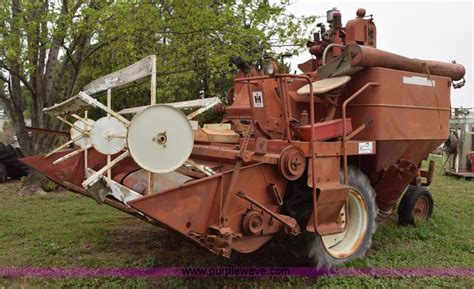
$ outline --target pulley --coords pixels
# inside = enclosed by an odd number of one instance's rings
[[[289,146],[284,149],[281,153],[278,162],[278,167],[282,175],[288,180],[296,180],[302,176],[305,170],[306,166],[306,158],[304,152],[300,148],[293,146]]]

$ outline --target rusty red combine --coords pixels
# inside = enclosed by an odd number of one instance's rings
[[[426,187],[432,181],[434,164],[426,171],[419,168],[432,150],[444,142],[448,135],[450,112],[450,89],[461,87],[465,70],[460,64],[406,58],[376,48],[376,25],[363,9],[359,9],[355,19],[342,26],[340,11],[333,9],[327,13],[328,29],[322,25],[308,46],[313,58],[299,66],[303,74],[279,73],[277,63],[269,57],[257,68],[235,56],[230,61],[238,67],[233,88],[229,91],[226,104],[212,98],[169,104],[155,104],[155,57],[150,56],[122,70],[103,77],[86,86],[79,95],[44,110],[48,115],[59,118],[71,126],[71,140],[48,154],[24,158],[23,162],[69,190],[95,199],[156,225],[164,227],[183,235],[218,255],[229,257],[233,250],[244,253],[253,252],[279,234],[286,235],[289,250],[303,261],[316,266],[333,266],[362,256],[369,249],[376,226],[375,220],[378,214],[391,214],[398,200],[404,194],[398,209],[400,223],[407,224],[416,219],[430,217],[434,203]],[[151,106],[125,109],[116,113],[111,109],[112,89],[145,77],[151,77]],[[191,119],[210,106],[223,115],[222,123],[205,125],[202,129]],[[95,121],[86,116],[89,107],[101,108],[108,115]],[[107,91],[107,104],[100,103],[94,96]],[[200,108],[186,117],[178,108]],[[134,114],[133,118],[126,118],[125,114]],[[68,145],[74,145],[76,149],[66,149]]]

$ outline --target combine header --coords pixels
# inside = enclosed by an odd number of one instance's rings
[[[420,169],[421,162],[448,137],[450,112],[450,89],[460,87],[465,71],[459,64],[405,58],[376,48],[376,26],[363,8],[343,28],[340,11],[333,9],[327,14],[328,30],[322,25],[308,46],[313,58],[300,66],[303,74],[279,73],[274,59],[266,59],[258,69],[236,56],[230,61],[238,67],[233,88],[229,91],[226,105],[215,99],[205,99],[169,104],[155,104],[155,57],[150,56],[133,65],[94,81],[72,98],[44,110],[46,114],[58,118],[71,126],[71,140],[48,154],[24,158],[23,162],[65,188],[95,199],[149,222],[169,229],[183,235],[216,254],[229,257],[233,250],[244,253],[253,252],[279,234],[287,235],[288,249],[303,261],[318,266],[332,266],[363,256],[369,248],[376,229],[375,220],[378,214],[391,214],[397,202],[404,193],[399,209],[399,222],[405,224],[431,216],[433,205],[432,198],[426,187],[432,181],[434,164],[426,172]],[[111,110],[112,90],[144,77],[151,77],[151,100],[149,106],[115,111]],[[223,123],[206,125],[200,129],[192,118],[210,107],[223,115]],[[97,120],[88,119],[87,109],[92,107],[102,109],[108,115]],[[102,92],[107,92],[107,104],[102,104],[95,97]],[[191,107],[200,109],[186,116],[178,109]],[[75,149],[64,149],[73,144]]]

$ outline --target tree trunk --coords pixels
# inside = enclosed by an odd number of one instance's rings
[[[48,181],[44,176],[39,173],[35,171],[31,171],[28,176],[23,183],[21,188],[18,191],[18,195],[23,196],[29,196],[34,195],[43,194],[47,193],[43,190],[43,188]]]

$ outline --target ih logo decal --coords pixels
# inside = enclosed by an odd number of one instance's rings
[[[263,95],[261,91],[257,91],[253,92],[253,103],[254,107],[264,108],[263,99]]]

